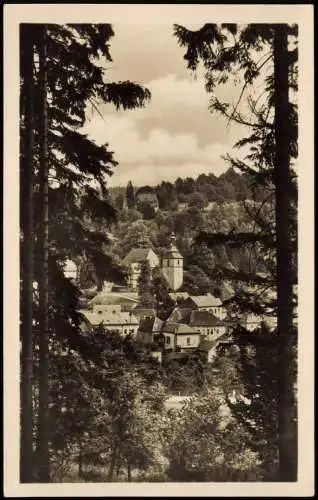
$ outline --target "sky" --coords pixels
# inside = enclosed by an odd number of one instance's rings
[[[144,108],[119,112],[111,105],[102,103],[99,107],[100,114],[91,108],[87,109],[87,121],[83,131],[98,144],[108,143],[119,163],[109,181],[109,186],[126,185],[130,179],[134,185],[154,185],[164,180],[173,181],[179,177],[196,177],[202,173],[219,175],[229,167],[220,156],[231,151],[233,145],[240,136],[241,129],[234,124],[227,124],[225,119],[216,114],[211,114],[208,109],[209,97],[205,90],[203,77],[199,74],[195,76],[187,68],[183,58],[184,49],[179,47],[173,34],[171,25],[131,25],[113,24],[115,35],[111,40],[110,50],[113,61],[107,65],[108,77],[109,81],[131,80],[148,88],[152,95],[151,101]],[[218,95],[234,102],[240,90],[233,86],[222,89]],[[200,26],[187,26],[194,30]]]

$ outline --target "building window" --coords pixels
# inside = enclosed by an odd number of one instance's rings
[[[207,328],[207,334],[211,333],[210,332],[209,328],[208,330]]]
[[[188,337],[187,340],[187,345],[191,345],[191,338]]]
[[[166,339],[166,344],[170,344],[171,340],[170,337],[167,336]]]
[[[124,334],[127,334],[127,329],[124,329]]]
[[[180,263],[179,259],[177,262],[178,266]]]

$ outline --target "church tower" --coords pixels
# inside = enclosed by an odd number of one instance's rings
[[[171,237],[170,247],[165,254],[162,260],[162,272],[169,285],[173,291],[177,291],[182,286],[183,280],[183,258],[176,246],[176,240],[174,234],[172,234]]]

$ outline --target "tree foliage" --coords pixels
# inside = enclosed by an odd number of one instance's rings
[[[20,74],[21,82],[20,105],[20,133],[21,137],[20,160],[21,207],[30,205],[30,185],[33,192],[33,205],[30,216],[33,220],[34,262],[39,262],[40,248],[40,235],[43,228],[40,206],[41,195],[39,191],[41,151],[40,145],[43,134],[41,106],[44,89],[41,84],[39,60],[42,43],[41,35],[44,27],[47,52],[46,56],[47,126],[45,130],[48,146],[45,159],[49,174],[48,200],[49,204],[49,246],[48,271],[51,297],[49,311],[50,333],[66,339],[79,351],[84,344],[78,332],[78,316],[76,310],[78,306],[79,292],[64,275],[63,270],[66,259],[74,259],[85,255],[93,265],[98,278],[102,279],[112,275],[113,266],[111,256],[104,252],[109,241],[106,231],[115,220],[115,211],[111,205],[107,190],[107,179],[117,164],[108,144],[98,146],[82,132],[89,106],[96,110],[101,102],[113,104],[116,108],[129,109],[144,105],[150,98],[149,90],[131,82],[111,82],[108,77],[107,64],[112,60],[110,54],[110,41],[114,34],[112,27],[108,24],[26,25],[22,23],[20,30]],[[25,138],[32,135],[31,162],[33,177],[31,186],[29,177],[24,174],[28,166],[28,142]],[[25,217],[21,217],[21,249],[27,244],[25,237],[27,224]],[[34,293],[34,306],[33,329],[37,328],[39,318],[37,297]],[[30,97],[27,91],[26,80],[32,91],[32,102],[34,109],[32,117],[27,111]],[[93,219],[104,224],[104,229],[90,227],[86,219]],[[35,266],[33,282],[38,283],[40,278],[39,266]],[[26,319],[26,311],[22,310],[22,324]],[[22,278],[27,269],[22,266]],[[63,302],[59,295],[63,289]],[[22,335],[22,345],[27,341]],[[29,368],[32,360],[28,358]]]

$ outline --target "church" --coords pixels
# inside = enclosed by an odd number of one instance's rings
[[[176,239],[174,234],[172,234],[170,240],[170,247],[165,251],[161,261],[151,248],[143,249],[132,249],[123,260],[123,264],[127,266],[129,270],[128,286],[136,291],[138,284],[138,280],[140,275],[142,262],[147,260],[151,269],[158,266],[161,266],[162,273],[172,291],[176,291],[180,289],[183,283],[183,258],[176,245]]]

